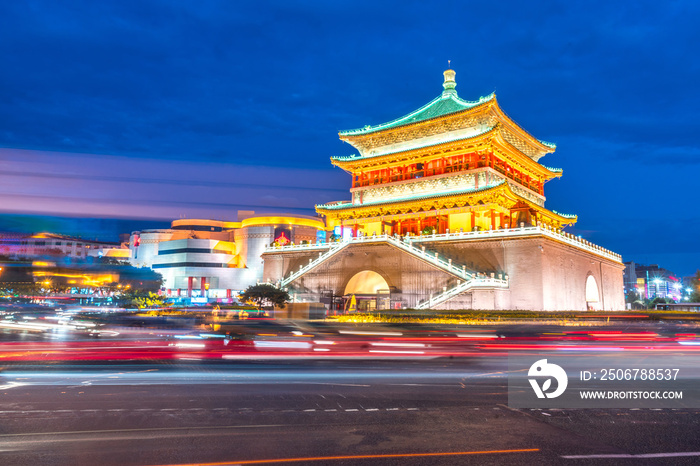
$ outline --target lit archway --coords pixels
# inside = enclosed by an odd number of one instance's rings
[[[344,293],[345,295],[349,295],[353,294],[358,295],[372,295],[377,294],[378,290],[385,290],[389,289],[389,286],[384,278],[379,274],[373,271],[366,270],[357,273],[350,279],[345,288]]]
[[[587,304],[589,308],[595,308],[599,300],[599,291],[597,283],[593,275],[588,275],[586,280],[585,291],[585,299]]]

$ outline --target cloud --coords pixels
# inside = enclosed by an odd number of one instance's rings
[[[235,218],[237,209],[268,211],[272,209],[311,214],[317,199],[342,199],[349,196],[344,184],[349,182],[346,175],[337,170],[277,168],[273,166],[237,165],[208,162],[182,161],[169,161],[154,159],[135,159],[128,157],[0,149],[0,211],[43,213],[58,215],[82,215],[108,217],[158,218],[169,219],[185,215],[192,217],[202,216],[225,219]],[[267,201],[274,198],[276,202],[271,206]]]

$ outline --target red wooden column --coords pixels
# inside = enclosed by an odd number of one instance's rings
[[[193,282],[193,277],[188,277],[188,286],[187,297],[191,297],[192,296]]]

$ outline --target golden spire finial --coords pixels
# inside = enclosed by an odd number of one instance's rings
[[[455,91],[456,83],[455,78],[456,72],[450,68],[443,72],[444,77],[443,88],[444,88],[443,95],[450,94],[456,94],[456,89]],[[448,66],[452,65],[451,64],[451,60],[448,60]]]

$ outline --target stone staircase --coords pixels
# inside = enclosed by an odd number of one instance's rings
[[[509,286],[508,280],[488,277],[475,277],[471,279],[460,283],[454,287],[443,292],[435,296],[431,296],[429,300],[420,303],[414,308],[419,309],[431,309],[440,304],[464,292],[477,288],[498,288],[507,289]]]
[[[473,271],[467,270],[466,266],[458,266],[452,263],[451,259],[446,260],[437,253],[426,250],[424,246],[418,247],[412,244],[407,238],[401,239],[397,237],[388,235],[381,235],[377,236],[363,236],[349,239],[339,242],[335,242],[327,243],[328,250],[299,269],[281,280],[278,284],[279,288],[284,288],[292,282],[321,264],[351,244],[366,244],[387,243],[402,250],[455,276],[464,280],[470,280],[476,275]],[[297,246],[294,250],[314,249],[318,249],[320,245],[311,245],[305,248]]]
[[[330,248],[325,252],[321,254],[315,259],[311,260],[307,265],[303,266],[297,271],[292,273],[287,277],[282,279],[278,284],[278,288],[284,288],[292,282],[335,255],[349,245],[352,242],[336,242],[332,243],[328,243]]]
[[[430,309],[466,291],[476,288],[508,288],[508,280],[482,276],[462,265],[453,264],[452,260],[440,257],[438,253],[428,250],[423,246],[417,246],[407,237],[401,239],[395,236],[385,235],[363,236],[347,239],[343,241],[305,246],[296,246],[295,250],[328,248],[327,250],[314,259],[278,282],[277,286],[284,289],[294,281],[331,258],[351,244],[374,244],[385,243],[402,250],[421,260],[437,267],[460,279],[460,283],[452,288],[434,296],[418,305],[417,309]]]

